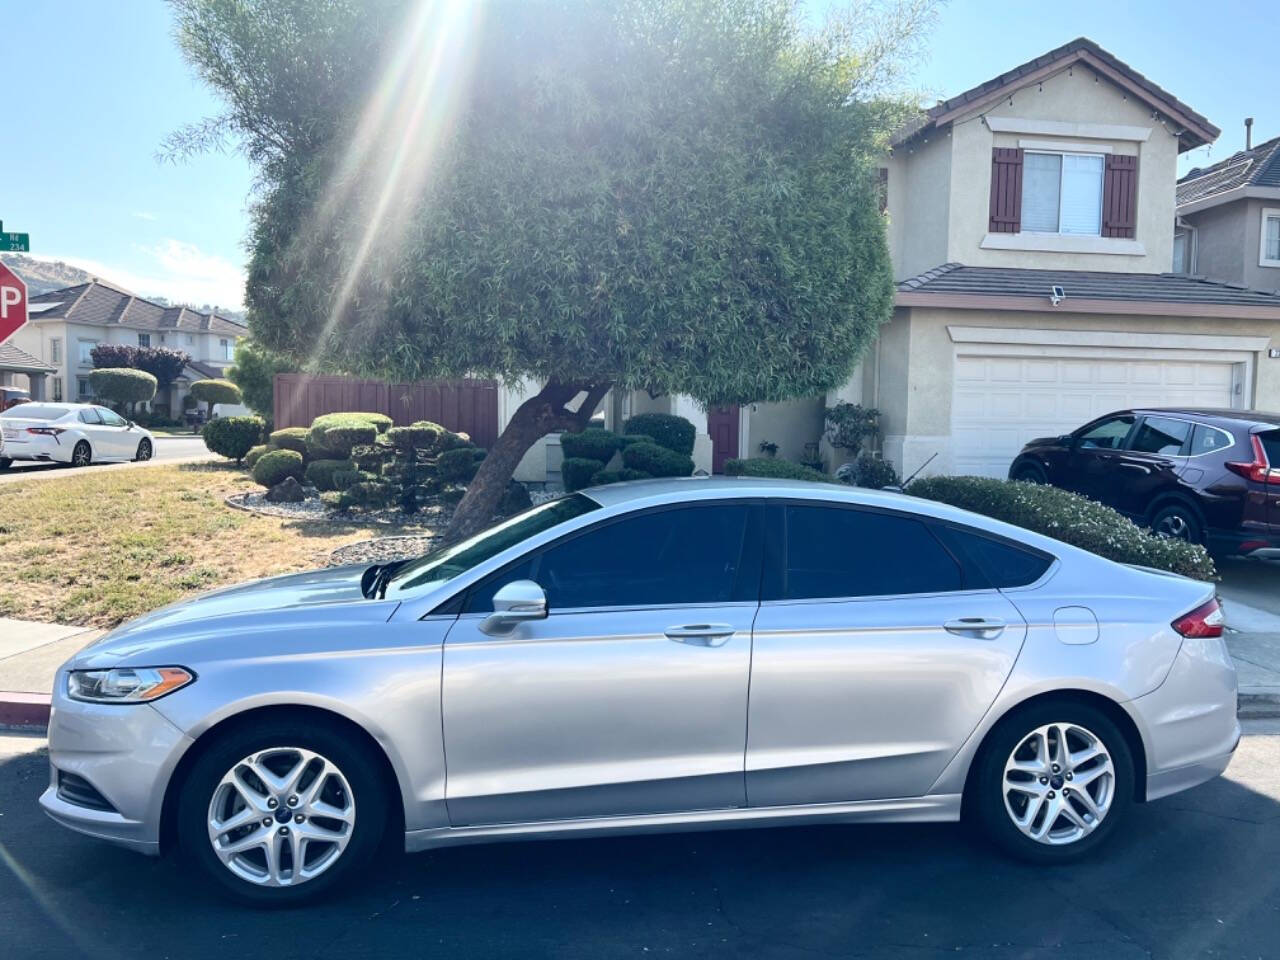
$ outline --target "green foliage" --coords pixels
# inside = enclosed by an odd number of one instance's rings
[[[255,482],[269,489],[290,476],[301,481],[304,477],[304,468],[302,455],[292,450],[272,450],[262,455],[257,461],[252,471],[252,476]]]
[[[874,408],[865,408],[858,404],[840,402],[826,410],[825,419],[827,440],[835,447],[849,451],[851,456],[856,456],[861,449],[863,442],[879,436],[879,410]]]
[[[260,457],[266,453],[277,448],[270,445],[264,444],[252,447],[244,456],[241,461],[242,465],[251,471]]]
[[[725,475],[775,478],[830,483],[832,478],[809,467],[788,461],[774,458],[748,458],[744,459],[727,459],[724,464]]]
[[[333,489],[339,491],[345,491],[355,484],[365,480],[370,479],[370,475],[365,474],[350,465],[347,470],[336,471],[332,474],[332,478]]]
[[[532,503],[528,490],[521,483],[511,480],[499,506],[499,515],[508,516],[519,512],[530,507]]]
[[[478,448],[467,446],[460,446],[445,451],[439,454],[436,461],[436,472],[440,480],[445,483],[464,483],[470,481],[475,474],[477,467],[476,453]]]
[[[613,471],[605,470],[597,472],[591,479],[591,485],[596,486],[622,482],[626,482],[650,478],[651,474],[644,471],[627,468]]]
[[[622,458],[625,466],[630,469],[644,472],[654,477],[669,477],[690,476],[694,470],[691,458],[654,443],[638,443],[626,447],[622,452]]]
[[[224,417],[208,421],[203,427],[202,434],[206,446],[211,452],[235,460],[239,465],[252,448],[261,443],[264,424],[261,418],[254,416],[241,416],[237,417]]]
[[[270,420],[274,413],[274,377],[276,373],[290,372],[297,368],[277,355],[270,352],[251,339],[242,339],[236,344],[234,364],[227,370],[227,377],[241,389],[243,403],[260,416]]]
[[[655,443],[654,438],[645,434],[637,434],[639,433],[628,434],[624,434],[618,437],[619,448],[623,449],[628,446],[637,443]]]
[[[675,415],[659,413],[644,413],[631,417],[624,425],[625,433],[631,435],[645,435],[651,437],[654,443],[680,454],[687,456],[692,454],[696,437],[696,429],[690,420]]]
[[[307,452],[307,440],[309,432],[307,428],[299,427],[279,429],[269,434],[268,441],[277,448],[293,450],[305,456]]]
[[[156,378],[159,389],[167,389],[182,373],[185,368],[192,360],[191,355],[183,351],[163,346],[137,348],[133,365],[137,368],[149,373]]]
[[[334,478],[337,473],[352,471],[352,463],[348,460],[315,460],[306,465],[304,476],[307,482],[316,487],[318,491],[329,491],[337,489]]]
[[[375,443],[379,434],[388,430],[393,422],[383,414],[360,412],[343,412],[323,415],[315,419],[309,429],[306,442],[308,455],[313,459],[342,459],[350,457],[354,446]]]
[[[380,509],[390,505],[396,493],[390,485],[379,480],[361,480],[343,488],[339,501],[339,509],[346,510],[356,507],[367,509]]]
[[[582,489],[591,485],[593,477],[604,469],[604,464],[601,460],[577,457],[567,457],[561,463],[561,473],[565,489],[570,492]]]
[[[442,431],[437,441],[437,450],[442,452],[462,447],[473,448],[469,435],[461,432],[453,432],[441,427]]]
[[[560,437],[561,446],[565,457],[596,460],[604,464],[610,460],[621,445],[619,437],[611,431],[597,427],[590,427],[580,432],[563,432]]]
[[[875,456],[865,451],[854,461],[853,482],[856,486],[874,489],[880,489],[898,484],[899,479],[896,470],[891,462]]]
[[[207,403],[212,416],[212,406],[216,404],[239,404],[242,398],[239,388],[229,380],[221,379],[209,379],[193,382],[188,393],[199,402]]]
[[[115,405],[127,404],[131,408],[134,403],[149,401],[154,397],[157,389],[157,381],[154,376],[143,371],[129,368],[101,368],[90,371],[88,378],[94,395],[101,401]]]
[[[1019,526],[1122,563],[1138,564],[1204,580],[1218,579],[1212,558],[1203,546],[1152,534],[1109,507],[1053,486],[969,476],[919,478],[908,487],[911,495],[945,503]]]
[[[392,445],[398,453],[406,453],[410,451],[430,451],[436,448],[442,436],[449,431],[437,424],[427,421],[418,421],[408,426],[400,427],[391,427],[384,435],[386,441]]]
[[[371,442],[353,444],[350,449],[350,458],[360,470],[376,473],[380,473],[385,464],[391,459],[393,452],[389,447]],[[351,428],[341,427],[331,429],[326,435],[336,431],[340,437],[346,435],[347,431],[365,428]]]

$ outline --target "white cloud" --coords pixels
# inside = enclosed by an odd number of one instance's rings
[[[153,213],[145,211],[134,211],[131,215],[135,218],[146,221],[153,222],[157,221],[158,217]]]

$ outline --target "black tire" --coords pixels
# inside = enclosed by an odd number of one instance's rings
[[[69,466],[76,467],[82,467],[90,465],[92,461],[92,449],[89,443],[84,440],[80,440],[73,449],[72,458]]]
[[[367,745],[336,723],[282,716],[229,731],[200,756],[179,788],[177,820],[178,845],[183,857],[207,876],[223,892],[239,902],[260,907],[284,907],[315,900],[358,874],[379,850],[388,821],[388,796],[384,781]],[[224,776],[245,758],[257,752],[282,747],[296,747],[314,751],[336,765],[349,785],[356,815],[347,846],[324,872],[295,886],[261,886],[235,875],[215,854],[209,835],[209,807]]]
[[[967,785],[965,801],[966,811],[992,842],[1014,857],[1036,864],[1062,863],[1085,857],[1101,846],[1118,827],[1133,802],[1135,789],[1133,759],[1127,740],[1112,720],[1102,711],[1086,702],[1064,698],[1042,701],[1017,710],[1001,720],[988,735],[977,757]],[[1091,831],[1075,840],[1055,845],[1028,837],[1014,824],[1012,812],[1006,807],[1005,765],[1019,745],[1038,728],[1051,724],[1069,725],[1084,728],[1100,740],[1111,759],[1114,775],[1109,794],[1110,806]]]
[[[135,461],[148,461],[152,458],[153,452],[152,442],[145,438],[140,441],[135,456]]]
[[[0,458],[0,471],[8,470],[12,464],[14,460],[7,458]]]
[[[1158,504],[1151,512],[1149,524],[1151,530],[1157,534],[1198,544],[1203,542],[1203,526],[1197,511],[1187,503],[1174,500]]]
[[[1044,485],[1048,483],[1048,478],[1043,468],[1039,465],[1031,462],[1020,464],[1012,471],[1012,480]]]

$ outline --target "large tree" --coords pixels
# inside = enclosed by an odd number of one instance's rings
[[[246,339],[237,344],[234,364],[227,371],[227,377],[241,390],[243,403],[266,421],[271,421],[274,415],[274,374],[297,370],[296,365],[264,349],[251,339]]]
[[[471,374],[537,382],[543,389],[519,408],[481,466],[446,535],[453,540],[486,524],[522,455],[546,432],[581,429],[609,388],[689,395],[707,404],[780,400],[819,393],[844,381],[892,307],[892,286],[873,168],[907,111],[904,102],[885,95],[931,12],[931,0],[912,0],[845,14],[814,31],[790,0],[523,0],[519,2],[431,3],[411,0],[173,0],[183,52],[227,103],[227,113],[176,135],[170,146],[178,154],[235,135],[261,171],[246,295],[253,337],[266,349],[307,367],[402,380]]]

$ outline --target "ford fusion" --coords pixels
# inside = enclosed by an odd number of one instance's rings
[[[1000,848],[1048,864],[1088,854],[1120,829],[1128,808],[1196,785],[1223,772],[1238,741],[1235,673],[1222,639],[1222,616],[1211,584],[1122,565],[994,520],[902,495],[787,481],[691,478],[604,486],[541,504],[461,543],[407,562],[323,570],[239,585],[153,612],[110,633],[59,669],[49,730],[51,781],[40,803],[59,824],[152,855],[177,851],[233,896],[266,905],[302,901],[355,876],[386,839],[411,850],[483,841],[799,824],[973,819]]]

